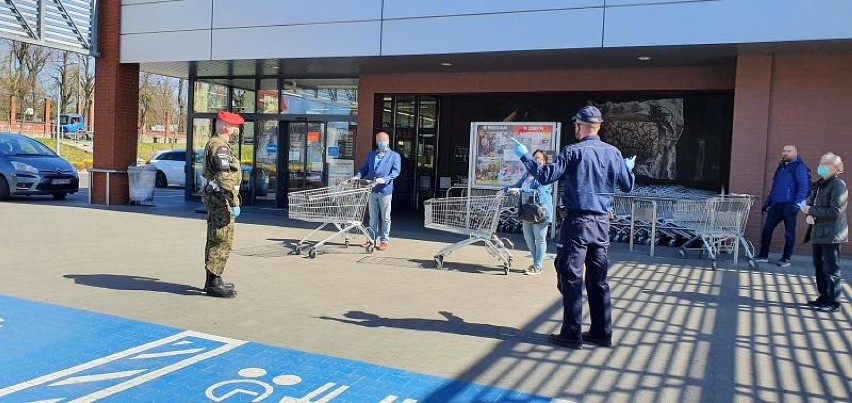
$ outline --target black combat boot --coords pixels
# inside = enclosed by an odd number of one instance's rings
[[[223,282],[220,277],[215,275],[206,270],[207,276],[204,287],[204,289],[217,285],[213,283],[219,283],[226,288],[232,289],[236,288],[234,284],[229,282]]]
[[[225,286],[220,277],[213,274],[208,271],[207,276],[207,280],[205,284],[205,291],[208,296],[223,298],[234,298],[237,293],[233,288],[229,288]]]

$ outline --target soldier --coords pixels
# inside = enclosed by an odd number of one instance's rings
[[[222,298],[233,298],[237,294],[233,284],[223,282],[221,278],[232,247],[235,220],[240,214],[240,198],[239,193],[242,180],[241,166],[229,143],[234,139],[234,134],[240,125],[244,123],[244,119],[238,114],[224,111],[219,113],[216,123],[216,132],[205,145],[204,162],[204,177],[207,181],[202,193],[202,199],[208,211],[207,228],[207,239],[205,251],[206,282],[204,288],[207,295]]]

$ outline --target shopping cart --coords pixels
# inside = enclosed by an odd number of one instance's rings
[[[701,207],[698,202],[684,203],[684,207],[678,214],[685,219],[689,216],[692,220],[686,220],[682,223],[694,228],[695,236],[681,247],[680,254],[685,258],[687,250],[698,250],[710,257],[713,271],[717,268],[716,257],[721,253],[732,253],[735,265],[738,261],[740,244],[744,249],[749,267],[753,269],[757,268],[754,245],[746,239],[744,235],[749,213],[754,201],[754,197],[750,195],[723,195],[707,199]],[[700,242],[699,248],[688,248],[689,244]]]
[[[434,198],[424,202],[425,211],[424,224],[426,228],[434,229],[468,236],[468,238],[443,248],[434,257],[437,268],[442,269],[445,257],[461,247],[482,242],[490,255],[497,258],[503,265],[504,272],[507,276],[512,263],[511,249],[515,246],[508,240],[497,237],[495,233],[500,219],[500,213],[504,205],[504,194],[500,192],[495,192],[489,195],[480,196]]]
[[[344,245],[348,248],[351,232],[362,233],[367,237],[368,243],[365,247],[366,253],[371,254],[375,248],[373,238],[363,224],[364,215],[368,202],[368,198],[373,186],[372,182],[359,180],[344,182],[338,185],[322,188],[288,193],[289,204],[288,213],[289,218],[302,221],[321,223],[321,225],[299,241],[292,253],[299,255],[303,249],[308,249],[308,256],[313,259],[321,248],[329,241],[340,235],[344,238]],[[333,226],[337,232],[317,242],[309,240],[314,234],[328,226]]]

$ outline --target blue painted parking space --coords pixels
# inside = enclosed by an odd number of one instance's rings
[[[341,402],[405,403],[426,402],[548,402],[552,399],[508,390],[450,380],[344,359],[292,350],[140,322],[102,314],[0,296],[0,402],[173,401],[258,402]]]

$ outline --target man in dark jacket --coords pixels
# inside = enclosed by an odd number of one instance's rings
[[[785,229],[785,244],[782,256],[778,263],[778,267],[789,267],[791,257],[795,243],[797,213],[803,204],[809,193],[810,187],[810,176],[809,169],[798,155],[796,146],[788,145],[783,147],[782,158],[773,177],[772,188],[763,205],[762,212],[767,214],[762,233],[760,252],[757,257],[757,262],[768,262],[769,249],[774,229],[783,221]]]

